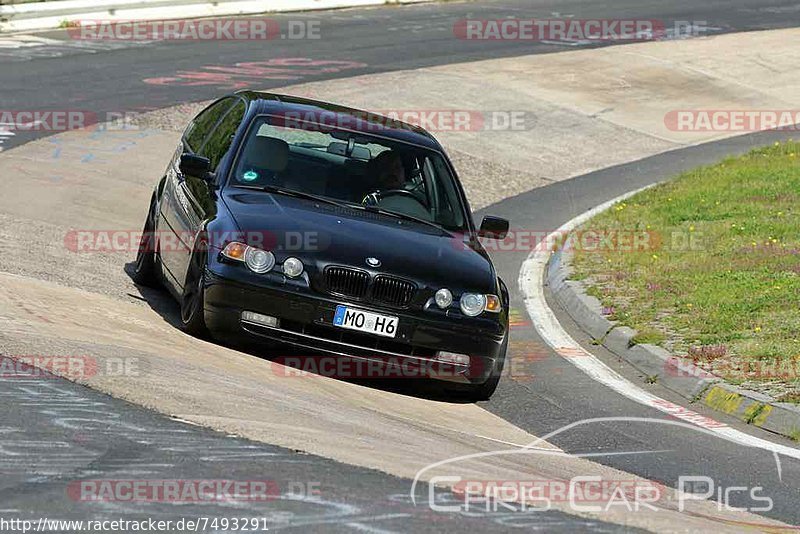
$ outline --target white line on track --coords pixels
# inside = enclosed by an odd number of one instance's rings
[[[0,151],[1,153],[4,149],[3,145],[7,139],[15,136],[16,134],[12,131],[5,129],[6,123],[0,123]]]
[[[352,528],[363,532],[367,532],[371,534],[395,534],[395,531],[393,531],[377,528],[364,523],[356,522],[350,522],[346,525]]]
[[[524,298],[527,311],[537,331],[544,341],[561,356],[593,379],[634,401],[700,427],[730,441],[746,446],[755,447],[800,460],[800,449],[774,443],[737,430],[723,423],[689,410],[650,393],[629,381],[613,370],[574,340],[559,322],[553,311],[546,302],[544,290],[544,281],[547,264],[551,251],[544,247],[537,247],[523,263],[518,282]],[[556,231],[554,235],[564,235],[591,218],[616,204],[648,188],[641,188],[606,202],[569,221]],[[544,243],[552,242],[545,238]]]
[[[36,120],[31,122],[21,125],[15,122],[0,122],[0,128],[5,128],[10,127],[15,128],[19,127],[32,128],[38,126],[42,124],[42,120]]]

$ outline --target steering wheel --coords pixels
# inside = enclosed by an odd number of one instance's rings
[[[383,191],[377,190],[372,192],[365,196],[361,203],[364,205],[375,206],[379,205],[381,200],[388,197],[395,196],[402,196],[410,198],[417,202],[427,210],[427,206],[411,191],[404,189],[392,189]]]

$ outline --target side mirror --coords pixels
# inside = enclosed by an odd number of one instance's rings
[[[485,216],[478,233],[479,237],[481,237],[500,240],[505,238],[508,233],[510,224],[508,220],[502,218],[491,216]]]
[[[180,160],[179,169],[183,175],[209,180],[210,176],[211,163],[209,159],[205,157],[193,154],[183,154]]]

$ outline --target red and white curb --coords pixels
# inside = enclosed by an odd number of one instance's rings
[[[634,401],[701,428],[723,438],[741,445],[760,448],[776,454],[780,454],[800,460],[800,449],[774,443],[737,430],[724,423],[695,412],[654,395],[624,378],[575,341],[562,326],[545,299],[544,282],[547,265],[552,251],[538,246],[523,263],[519,278],[519,286],[524,298],[527,311],[539,335],[558,354],[596,381]],[[570,232],[591,218],[616,204],[648,188],[633,191],[604,203],[567,222],[553,233],[560,236]]]

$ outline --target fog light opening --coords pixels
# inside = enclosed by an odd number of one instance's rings
[[[275,328],[279,326],[279,322],[278,318],[249,311],[244,311],[241,315],[241,320],[245,322],[249,322],[263,326],[271,327]]]
[[[438,351],[435,359],[440,362],[445,363],[458,365],[469,366],[471,361],[470,356],[464,354],[452,353],[453,352]]]

